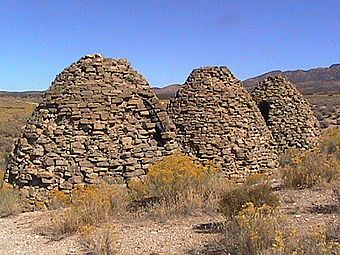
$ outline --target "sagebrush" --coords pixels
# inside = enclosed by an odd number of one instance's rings
[[[175,154],[163,158],[162,160],[151,166],[145,178],[131,181],[129,184],[134,199],[139,199],[147,197],[156,197],[160,200],[160,204],[154,207],[159,213],[178,214],[194,213],[201,210],[209,211],[210,210],[215,211],[219,202],[222,191],[225,187],[228,187],[227,180],[219,178],[217,168],[211,165],[206,167],[195,161],[192,157],[181,154]]]
[[[100,228],[96,228],[92,226],[86,226],[82,229],[80,237],[80,243],[86,252],[86,254],[93,255],[111,255],[118,254],[118,249],[117,238],[118,234],[114,226],[110,224],[106,224]]]
[[[279,200],[277,196],[273,191],[265,176],[261,175],[248,177],[248,178],[244,183],[240,184],[235,184],[226,192],[223,195],[220,205],[221,210],[224,216],[228,219],[233,217],[239,213],[247,203],[252,203],[255,207],[260,207],[264,205],[268,205],[274,208],[279,204]]]
[[[126,207],[128,199],[126,190],[116,185],[100,184],[102,185],[94,185],[74,190],[71,196],[70,206],[61,213],[56,215],[52,222],[47,232],[51,235],[56,236],[61,236],[74,233],[80,231],[85,226],[96,226],[102,223],[108,222],[112,216],[121,212]]]
[[[320,185],[330,183],[340,178],[340,161],[335,158],[334,155],[324,153],[318,149],[311,151],[305,152],[295,157],[293,163],[287,166],[282,169],[282,177],[287,187],[292,188],[299,189],[304,188],[308,188],[312,187],[316,185]]]
[[[308,234],[302,235],[296,228],[290,229],[285,226],[285,218],[279,215],[277,210],[267,205],[257,207],[251,203],[247,203],[239,213],[228,221],[218,243],[216,245],[221,252],[218,254],[250,255],[285,255],[289,254],[300,255],[337,255],[340,251],[340,246],[339,241],[335,238],[330,238],[329,230],[320,228],[311,229]],[[331,234],[334,235],[332,230]]]

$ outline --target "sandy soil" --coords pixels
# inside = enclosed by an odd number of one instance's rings
[[[201,228],[205,224],[224,221],[221,216],[216,216],[203,215],[195,217],[181,217],[166,221],[128,217],[124,219],[117,219],[110,222],[115,227],[117,234],[115,246],[119,254],[123,255],[140,254],[154,255],[177,254],[188,254],[188,250],[204,250],[205,247],[218,238],[218,233]],[[0,219],[0,254],[7,255],[21,254],[26,255],[32,254],[39,255],[83,255],[87,254],[78,242],[79,236],[75,235],[58,241],[54,241],[47,237],[39,234],[40,230],[49,222],[54,212],[35,212],[25,213],[15,216]],[[279,191],[277,192],[280,197],[281,203],[279,210],[286,218],[287,226],[295,227],[308,233],[312,226],[323,226],[327,224],[331,224],[335,225],[339,224],[339,202],[331,189],[314,190],[306,189],[307,190],[289,191]]]
[[[12,255],[16,254],[25,255],[63,255],[80,254],[78,245],[75,237],[69,237],[57,242],[51,241],[48,237],[37,234],[37,230],[36,230],[49,213],[37,212],[30,212],[28,213],[23,213],[19,215],[6,218],[0,218],[0,254],[7,255]]]
[[[115,246],[120,254],[124,255],[139,254],[161,255],[166,254],[184,254],[189,250],[199,247],[202,247],[210,241],[214,239],[217,233],[208,233],[194,229],[198,225],[212,222],[217,219],[206,215],[205,216],[175,219],[163,222],[149,219],[142,220],[138,219],[130,218],[124,222],[121,220],[114,220],[110,223],[116,227],[117,237]],[[51,212],[31,212],[0,219],[0,254],[7,255],[21,254],[26,255],[32,254],[37,255],[80,255],[88,254],[81,247],[78,241],[79,236],[67,237],[58,241],[54,241],[47,237],[39,234],[41,227],[48,222],[51,216]],[[216,217],[221,220],[222,218]]]

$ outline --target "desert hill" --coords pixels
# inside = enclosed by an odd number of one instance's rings
[[[287,71],[275,70],[243,81],[243,83],[248,90],[248,91],[252,91],[255,86],[269,76],[282,75],[286,77],[290,81],[295,84],[300,91],[305,95],[318,94],[340,94],[340,64],[334,64],[326,68],[320,67],[307,70],[293,70]],[[0,96],[8,96],[23,97],[37,102],[45,91],[32,91],[18,92],[0,91]],[[181,84],[171,84],[162,88],[158,87],[153,88],[154,92],[162,99],[174,97]]]
[[[277,70],[266,73],[259,76],[248,79],[243,82],[247,89],[251,91],[260,81],[262,81],[269,76],[282,75],[286,77],[290,81],[295,84],[300,91],[304,94],[340,94],[340,64],[334,64],[329,67],[323,68],[315,68],[307,70],[300,70],[285,71]]]
[[[322,67],[305,70],[297,70],[287,71],[275,70],[243,81],[243,83],[248,90],[248,91],[252,91],[257,84],[262,81],[269,76],[282,75],[286,77],[290,81],[295,84],[300,91],[305,95],[318,94],[340,94],[340,64],[334,64],[329,67],[321,68]],[[174,96],[176,92],[180,87],[180,84],[172,84],[162,88],[154,88],[155,93],[162,98],[170,98]]]

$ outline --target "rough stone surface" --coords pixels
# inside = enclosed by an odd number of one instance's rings
[[[256,102],[265,120],[267,125],[271,131],[275,142],[279,150],[284,150],[291,148],[310,149],[316,145],[320,134],[319,122],[314,115],[312,110],[308,102],[299,92],[294,85],[282,76],[276,76],[274,77],[269,77],[258,85],[252,92],[252,97]]]
[[[178,139],[186,151],[196,156],[203,162],[211,160],[221,167],[226,175],[230,177],[241,178],[250,174],[264,172],[275,168],[277,164],[277,157],[276,152],[271,143],[272,137],[256,104],[238,79],[229,71],[227,67],[206,67],[193,70],[184,85],[177,93],[175,98],[171,100],[168,108],[168,112],[177,128]]]
[[[22,188],[24,194],[35,199],[46,190],[58,189],[67,192],[80,185],[97,183],[103,180],[112,183],[123,184],[130,179],[145,174],[150,163],[155,161],[166,155],[172,154],[178,147],[175,137],[175,127],[149,86],[146,80],[124,59],[115,60],[97,54],[85,56],[58,75],[45,95],[42,103],[38,106],[22,132],[21,136],[18,140],[7,167],[6,181]]]

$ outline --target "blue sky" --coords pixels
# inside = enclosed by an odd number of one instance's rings
[[[155,0],[95,1],[1,0],[0,5],[0,90],[40,90],[47,89],[52,81],[59,72],[83,55],[91,53],[101,53],[108,57],[117,58],[127,57],[134,67],[146,77],[152,86],[163,86],[173,83],[183,83],[192,69],[203,66],[216,65],[227,65],[239,79],[245,79],[275,69],[308,69],[340,62],[340,1],[314,0],[301,1],[297,0],[257,1],[251,0],[229,1],[220,1],[208,0],[204,1],[174,0],[169,1]]]

